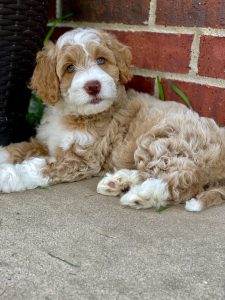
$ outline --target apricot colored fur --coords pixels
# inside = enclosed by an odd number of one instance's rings
[[[48,160],[42,173],[50,178],[50,185],[62,182],[71,182],[102,174],[120,168],[138,169],[143,178],[159,178],[164,180],[168,183],[170,195],[169,200],[179,203],[194,197],[201,200],[205,208],[225,201],[225,187],[223,186],[225,177],[225,132],[223,128],[219,128],[212,119],[204,118],[180,104],[170,101],[162,102],[149,95],[132,91],[125,92],[124,84],[131,79],[131,54],[128,48],[120,43],[109,34],[101,33],[102,45],[108,49],[108,64],[101,67],[115,80],[117,87],[117,98],[113,105],[106,111],[97,114],[87,115],[75,115],[70,113],[63,115],[60,121],[61,126],[71,131],[76,130],[85,131],[95,138],[91,145],[83,146],[73,143],[66,151],[59,146],[53,154],[49,150],[47,144],[43,145],[37,138],[28,143],[15,144],[7,147],[10,154],[10,161],[14,163],[21,161],[30,156],[45,156]],[[86,61],[81,47],[68,45],[59,50],[51,43],[37,54],[37,65],[31,81],[31,87],[36,89],[39,96],[49,105],[63,101],[62,93],[66,92],[71,83],[71,76],[65,73],[65,57],[79,61],[81,67],[85,68]],[[86,47],[93,57],[98,50],[91,43]],[[77,53],[75,58],[73,53]]]

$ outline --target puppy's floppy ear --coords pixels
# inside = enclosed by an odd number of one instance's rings
[[[112,50],[115,56],[120,75],[119,80],[120,82],[124,84],[131,80],[133,75],[131,69],[131,67],[132,55],[130,50],[129,47],[119,42],[113,35],[109,34],[104,34],[104,37],[106,40],[107,47],[111,50]]]
[[[48,43],[43,49],[43,50],[38,52],[36,59],[37,63],[29,86],[32,89],[36,90],[37,95],[47,104],[54,104],[59,101],[59,81],[56,72],[56,46],[52,42],[48,42]]]

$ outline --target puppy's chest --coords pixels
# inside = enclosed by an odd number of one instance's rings
[[[80,148],[81,147],[86,147],[93,144],[96,140],[95,136],[91,133],[85,128],[67,128],[58,120],[48,120],[39,126],[37,135],[38,139],[42,141],[44,144],[48,146],[49,151],[51,155],[55,154],[57,149],[60,148],[65,151],[69,150],[73,146]]]
[[[59,139],[58,143],[58,147],[59,147],[66,151],[67,150],[73,145],[75,144],[78,146],[87,146],[93,144],[94,140],[95,140],[93,136],[91,134],[84,130],[74,130],[72,131],[63,131],[61,136]]]

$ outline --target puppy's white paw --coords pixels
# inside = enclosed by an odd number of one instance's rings
[[[21,189],[21,181],[15,169],[15,166],[11,164],[0,164],[0,191],[5,193],[9,193],[15,191],[17,191],[17,189]]]
[[[12,165],[14,164],[0,164],[0,191],[6,193],[22,191],[35,188],[39,186],[46,186],[48,183],[48,178],[42,176],[41,171],[45,163],[45,159],[41,158],[33,158],[28,160],[27,160],[20,164]]]
[[[159,208],[166,205],[169,195],[167,184],[167,183],[159,179],[147,179],[141,184],[133,186],[126,194],[121,197],[120,202],[123,205],[138,209],[145,208],[149,208],[154,207]]]
[[[0,164],[3,163],[7,163],[9,160],[10,155],[9,154],[7,150],[5,148],[1,147],[0,148]]]
[[[202,210],[203,210],[203,206],[200,200],[193,198],[191,199],[187,201],[186,200],[185,208],[187,211],[198,212]]]
[[[122,170],[117,171],[113,174],[111,174],[107,173],[105,177],[98,183],[97,188],[97,192],[104,195],[114,196],[118,196],[119,195],[123,192],[128,190],[131,186],[138,183],[139,181],[138,171],[136,170],[120,169]]]

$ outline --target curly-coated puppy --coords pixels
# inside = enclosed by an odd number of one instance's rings
[[[136,208],[162,207],[169,201],[176,203],[186,202],[186,209],[190,211],[201,211],[203,208],[222,203],[225,199],[224,181],[225,177],[225,131],[211,119],[199,117],[198,114],[175,102],[163,102],[148,95],[131,90],[126,92],[124,85],[131,79],[131,54],[128,48],[111,35],[94,29],[77,29],[65,33],[58,40],[56,44],[50,43],[37,54],[37,63],[30,85],[47,105],[35,138],[28,142],[12,144],[0,150],[0,191],[5,192],[14,192],[64,182],[71,182],[98,175],[107,174],[98,184],[97,191],[102,194],[115,196],[121,195],[121,204]]]

